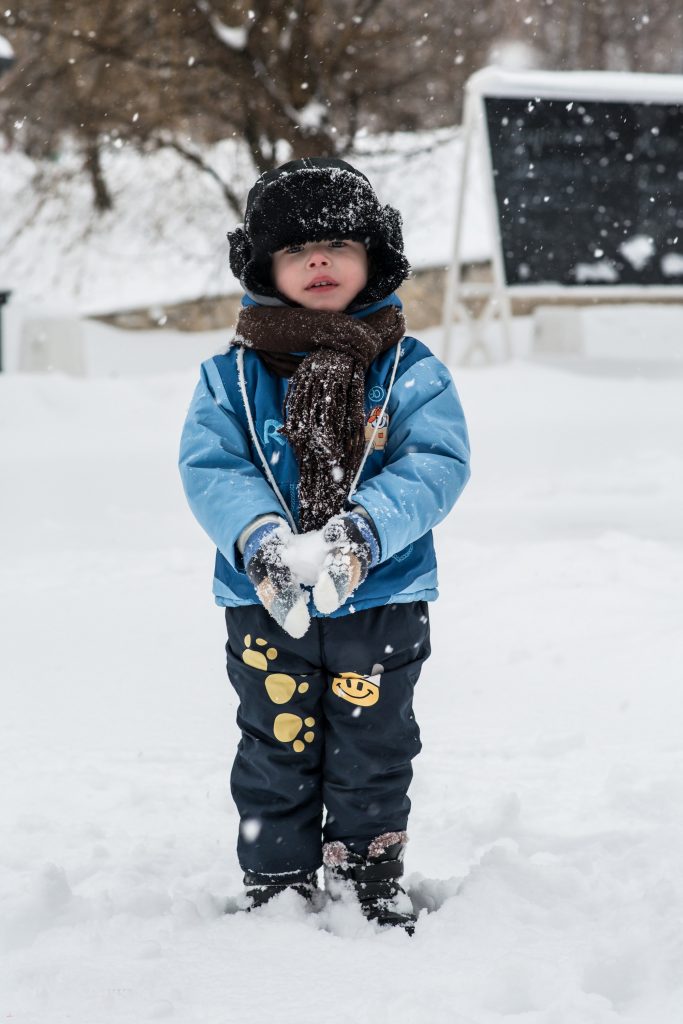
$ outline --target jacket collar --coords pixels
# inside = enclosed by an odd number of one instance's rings
[[[386,306],[392,305],[402,309],[403,305],[396,293],[392,292],[390,295],[374,303],[362,307],[358,309],[349,311],[350,316],[361,319],[369,315]],[[291,308],[279,299],[263,296],[261,296],[246,292],[241,299],[241,305],[244,307],[261,306],[281,306],[284,308]]]

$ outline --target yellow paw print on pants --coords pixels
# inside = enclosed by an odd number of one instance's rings
[[[307,743],[312,743],[315,737],[314,732],[308,731],[303,734],[303,741],[296,738],[304,726],[309,727],[315,726],[315,720],[312,716],[303,719],[299,716],[291,713],[281,713],[275,718],[273,731],[276,738],[282,742],[287,743],[295,740],[292,744],[293,750],[298,753],[303,751]]]
[[[261,648],[266,647],[267,651],[259,650],[253,650],[251,647],[252,639],[250,634],[246,634],[244,638],[245,649],[242,654],[242,660],[249,666],[263,670],[268,670],[268,662],[276,658],[278,653],[276,649],[268,646],[267,640],[260,638],[255,639],[256,645]]]
[[[315,719],[310,716],[305,718],[290,712],[284,712],[277,715],[273,724],[273,732],[276,739],[284,743],[292,743],[292,748],[297,754],[305,750],[306,744],[314,742],[315,734],[311,729],[315,724]],[[286,704],[296,693],[305,694],[309,689],[309,684],[305,679],[298,683],[290,674],[274,672],[265,676],[264,683],[268,696],[273,703],[279,705]],[[262,638],[255,638],[254,642],[259,649],[253,649],[251,633],[244,636],[244,650],[241,658],[248,666],[265,671],[270,667],[269,663],[277,658],[277,649],[268,645],[268,641]],[[298,738],[304,726],[308,729],[303,734],[303,738]]]

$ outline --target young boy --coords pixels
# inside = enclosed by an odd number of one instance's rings
[[[238,722],[242,734],[230,782],[241,819],[238,849],[250,910],[290,887],[310,900],[322,862],[329,894],[355,893],[366,918],[412,931],[415,915],[401,884],[413,760],[421,746],[412,708],[413,689],[430,650],[427,603],[438,596],[432,528],[446,516],[468,480],[469,445],[462,411],[449,371],[418,340],[406,336],[401,304],[394,291],[408,275],[398,211],[381,206],[367,177],[340,159],[311,158],[293,161],[260,176],[248,197],[244,226],[229,234],[231,267],[245,291],[234,341],[227,353],[204,362],[182,436],[180,464],[186,495],[195,516],[217,546],[214,595],[226,610],[228,675],[239,697]],[[313,577],[306,580],[296,559],[305,533],[323,551]]]

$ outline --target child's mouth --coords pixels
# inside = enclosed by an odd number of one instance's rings
[[[323,292],[327,292],[332,290],[338,286],[337,282],[326,278],[317,280],[308,285],[305,290],[314,290]]]

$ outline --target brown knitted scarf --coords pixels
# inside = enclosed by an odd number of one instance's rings
[[[363,455],[365,440],[365,412],[364,405],[365,373],[375,358],[398,342],[405,333],[404,316],[397,306],[386,306],[360,320],[342,312],[330,312],[301,308],[245,307],[240,311],[234,343],[257,350],[268,366],[279,375],[291,378],[284,404],[284,425],[280,432],[290,441],[299,466],[299,520],[303,532],[320,529],[329,517],[340,512]],[[295,356],[296,352],[306,352],[306,356]]]

